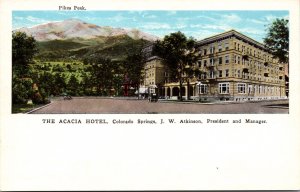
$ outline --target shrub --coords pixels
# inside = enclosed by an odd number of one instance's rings
[[[40,93],[37,91],[33,94],[33,95],[31,99],[32,99],[33,104],[43,104],[44,102],[44,100]]]
[[[12,81],[12,103],[15,104],[26,104],[30,98],[30,97],[32,93],[32,80],[29,78],[24,78],[22,79],[14,77]]]

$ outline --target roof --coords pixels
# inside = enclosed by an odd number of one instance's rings
[[[265,45],[249,37],[248,37],[237,31],[232,29],[232,30],[224,32],[225,33],[218,34],[204,39],[197,42],[197,45],[200,46],[215,42],[216,41],[218,41],[229,38],[230,37],[235,37],[238,39],[248,43],[251,45],[264,50],[267,51],[268,51],[265,47]]]

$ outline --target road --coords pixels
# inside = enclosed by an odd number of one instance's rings
[[[32,112],[32,114],[157,114],[161,113],[174,114],[182,113],[199,114],[255,114],[259,113],[264,114],[286,114],[289,112],[288,105],[288,100],[274,101],[269,101],[238,103],[218,103],[212,104],[168,102],[160,101],[156,103],[151,103],[146,100],[132,100],[113,98],[92,98],[87,97],[83,98],[74,98],[71,100],[67,100],[57,99],[52,101],[50,105]]]

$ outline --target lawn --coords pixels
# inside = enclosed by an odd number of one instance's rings
[[[36,108],[43,106],[45,104],[34,105],[36,104],[13,104],[12,107],[12,113],[26,113]]]

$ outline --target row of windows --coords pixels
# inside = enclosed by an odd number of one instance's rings
[[[203,66],[205,67],[209,65],[210,66],[214,66],[217,61],[219,65],[220,64],[223,64],[223,57],[219,57],[218,60],[213,58],[211,58],[207,60],[203,60]],[[229,55],[226,55],[224,58],[225,64],[229,64]],[[202,60],[199,60],[198,62],[198,66],[201,67],[202,65]]]
[[[234,49],[241,52],[245,54],[248,54],[255,57],[262,58],[266,61],[271,61],[273,60],[271,56],[269,55],[263,54],[264,52],[259,51],[248,47],[246,48],[247,47],[243,45],[236,42],[234,42]]]
[[[199,50],[199,54],[204,56],[208,54],[208,53],[211,54],[215,53],[216,51],[216,50],[215,46],[211,45],[210,44],[209,49],[205,48]],[[224,50],[228,50],[229,48],[229,42],[224,42],[224,48],[223,50],[223,46],[222,42],[219,42],[218,45],[218,52],[220,52]]]
[[[248,86],[244,83],[238,83],[237,86],[237,91],[239,94],[254,93],[259,93],[257,94],[265,93],[269,93],[271,94],[276,92],[279,93],[280,89],[279,87],[274,87],[259,85],[248,85]],[[219,94],[229,94],[230,88],[230,84],[228,83],[219,83]],[[208,85],[206,84],[200,84],[198,87],[198,93],[201,94],[207,94],[208,92]]]
[[[233,48],[238,51],[248,55],[260,58],[264,60],[265,61],[275,61],[272,57],[263,50],[259,49],[251,48],[253,47],[246,46],[237,42],[234,42]],[[226,42],[219,42],[217,46],[214,44],[209,45],[201,49],[200,49],[199,53],[204,56],[204,55],[216,53],[216,49],[219,53],[220,52],[224,50],[229,50],[229,41],[224,41]]]

